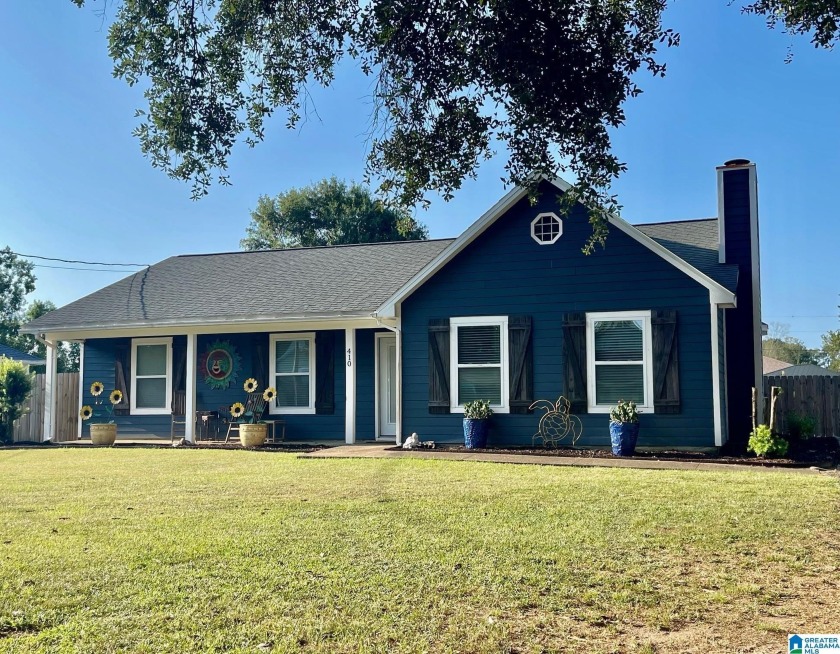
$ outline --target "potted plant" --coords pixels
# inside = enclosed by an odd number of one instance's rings
[[[469,449],[486,448],[489,428],[489,419],[493,413],[488,401],[484,400],[476,400],[465,403],[463,425],[465,443],[465,447]]]
[[[123,397],[122,392],[115,389],[108,395],[109,403],[105,403],[101,396],[105,388],[103,383],[97,381],[91,385],[90,390],[95,399],[94,404],[98,411],[89,405],[84,405],[79,412],[83,421],[90,421],[91,445],[111,446],[115,443],[117,432],[117,426],[114,420],[114,412],[116,405],[122,401]]]
[[[240,401],[231,406],[231,416],[239,422],[238,430],[240,438],[240,442],[243,447],[258,447],[263,445],[267,439],[268,431],[268,424],[260,420],[263,411],[248,410]],[[244,382],[243,389],[250,394],[257,392],[258,384],[255,379],[249,378]],[[276,397],[276,391],[272,386],[263,391],[262,397],[265,402],[270,402]]]
[[[637,405],[633,402],[626,402],[619,400],[618,405],[610,409],[610,433],[612,449],[612,453],[617,456],[632,456],[635,450],[640,426]]]

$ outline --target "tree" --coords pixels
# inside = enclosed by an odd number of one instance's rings
[[[57,372],[79,372],[80,348],[79,343],[59,341],[57,345]],[[46,346],[32,335],[28,334],[18,335],[12,345],[25,352],[41,358],[46,358]],[[27,307],[22,319],[23,324],[30,322],[43,315],[57,308],[52,301],[34,300]],[[33,371],[43,373],[45,366],[32,366]]]
[[[109,52],[114,62],[114,75],[133,85],[143,80],[148,105],[136,113],[140,120],[135,132],[145,156],[172,177],[193,182],[193,198],[205,194],[217,173],[221,183],[230,183],[224,173],[231,150],[240,137],[253,146],[265,137],[265,120],[280,110],[292,129],[307,112],[308,84],[330,85],[339,61],[350,56],[373,81],[368,179],[379,179],[381,193],[407,207],[426,202],[429,191],[449,198],[495,149],[507,151],[506,182],[527,185],[534,194],[539,174],[553,177],[570,170],[579,181],[562,199],[563,209],[579,199],[589,207],[593,233],[584,251],[605,240],[608,212],[620,209],[608,188],[626,167],[612,154],[609,130],[624,124],[624,101],[641,93],[639,71],[664,77],[666,67],[657,60],[658,47],[678,45],[679,36],[660,21],[668,0],[503,0],[411,2],[400,0],[300,0],[294,3],[254,0],[115,0],[116,13],[109,31]],[[839,37],[835,0],[758,0],[742,8],[794,33],[814,32],[813,43],[828,47]],[[81,7],[87,0],[70,0]]]
[[[251,213],[251,222],[246,231],[248,235],[241,242],[241,246],[248,250],[335,245],[424,239],[429,237],[426,227],[416,222],[407,211],[385,206],[380,200],[374,199],[367,188],[355,183],[349,184],[332,178],[298,189],[291,189],[275,197],[263,196],[259,198],[256,209]]]
[[[818,362],[818,352],[813,350],[809,350],[801,340],[794,337],[787,336],[783,338],[765,338],[762,343],[762,349],[763,355],[769,357],[792,364],[814,364]]]
[[[26,295],[34,291],[36,278],[33,273],[33,264],[18,256],[8,246],[0,250],[0,342],[15,346],[21,321]]]
[[[832,370],[840,372],[840,330],[831,330],[822,336],[822,365]]]

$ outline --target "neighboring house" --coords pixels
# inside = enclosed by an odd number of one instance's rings
[[[90,404],[89,386],[95,380],[123,390],[128,400],[117,419],[121,436],[168,435],[172,391],[185,390],[188,410],[213,410],[244,399],[243,381],[250,376],[279,390],[270,412],[284,417],[291,439],[394,440],[416,431],[422,439],[459,442],[464,401],[487,398],[494,407],[492,444],[530,444],[539,418],[527,409],[533,401],[566,395],[583,424],[582,444],[608,444],[608,411],[619,399],[636,400],[642,412],[642,445],[703,447],[723,445],[729,436],[745,439],[751,425],[751,388],[761,383],[756,166],[738,159],[717,169],[719,218],[635,226],[613,216],[606,249],[585,257],[580,248],[591,232],[585,207],[578,206],[562,219],[556,215],[556,197],[569,188],[563,180],[543,181],[536,206],[521,187],[510,191],[456,239],[172,257],[25,325],[24,332],[41,334],[48,341],[82,341],[82,403]],[[54,428],[48,416],[46,438]]]
[[[28,354],[10,346],[0,343],[0,357],[5,357],[23,364],[26,365],[28,369],[33,366],[41,366],[45,365],[46,361],[38,357]]]
[[[763,356],[763,372],[764,376],[840,376],[840,372],[827,369],[815,364],[793,364],[769,357]]]

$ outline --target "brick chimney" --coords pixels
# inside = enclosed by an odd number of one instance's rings
[[[744,449],[752,426],[752,387],[758,388],[757,421],[762,422],[763,410],[761,336],[761,316],[759,238],[756,166],[747,159],[734,159],[717,168],[719,228],[719,259],[721,263],[738,265],[739,270],[736,294],[737,308],[725,310],[728,433],[730,442],[735,449]]]

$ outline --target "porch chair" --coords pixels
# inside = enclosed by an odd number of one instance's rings
[[[248,394],[243,415],[239,419],[230,417],[225,443],[228,443],[232,432],[239,432],[239,427],[242,423],[260,420],[265,410],[267,402],[263,397],[263,392],[254,392]]]
[[[176,425],[183,425],[185,431],[187,422],[186,413],[186,391],[173,391],[171,407],[171,442],[174,443]]]

